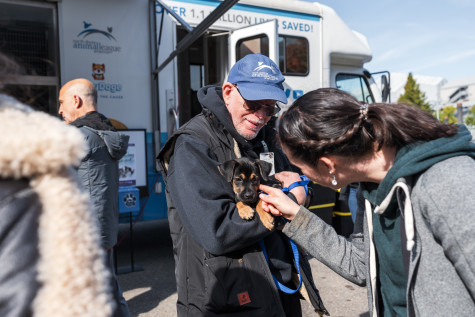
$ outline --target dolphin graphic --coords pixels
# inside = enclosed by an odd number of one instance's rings
[[[84,38],[92,34],[101,34],[110,39],[116,40],[114,36],[111,34],[102,30],[94,29],[88,29],[84,30],[77,35],[78,37],[82,35],[83,35],[83,39]]]
[[[259,66],[254,69],[254,71],[259,71],[265,68],[267,68],[271,70],[274,74],[276,74],[275,69],[274,71],[273,67],[267,65],[263,65],[263,62],[258,62]]]

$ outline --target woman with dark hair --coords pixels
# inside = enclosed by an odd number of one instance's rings
[[[292,163],[299,167],[306,176],[322,185],[335,189],[356,182],[361,182],[365,213],[358,213],[354,234],[348,239],[337,235],[334,230],[314,214],[290,200],[279,190],[264,185],[259,187],[269,195],[260,195],[265,209],[275,215],[281,215],[291,221],[283,227],[283,232],[323,263],[354,283],[367,286],[371,316],[475,316],[475,144],[469,131],[463,126],[441,124],[429,114],[414,107],[397,104],[361,104],[350,95],[337,89],[326,88],[309,92],[297,100],[282,117],[278,130],[281,144]]]

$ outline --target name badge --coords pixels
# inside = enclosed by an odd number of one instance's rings
[[[274,163],[274,153],[272,152],[265,152],[260,154],[260,160],[266,161],[272,165],[271,172],[269,173],[269,177],[270,176],[275,174]]]

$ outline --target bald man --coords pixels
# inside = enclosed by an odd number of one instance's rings
[[[119,175],[118,162],[126,154],[128,145],[128,136],[118,133],[109,120],[97,111],[97,91],[92,83],[86,79],[79,78],[68,82],[61,88],[59,96],[59,108],[58,113],[63,117],[65,122],[80,129],[89,145],[89,151],[80,164],[78,170],[78,175],[81,180],[83,187],[90,196],[92,205],[98,218],[102,241],[102,246],[107,252],[107,261],[112,277],[111,284],[117,304],[114,316],[130,316],[129,310],[115,275],[113,261],[113,246],[117,243],[118,227],[118,197]]]

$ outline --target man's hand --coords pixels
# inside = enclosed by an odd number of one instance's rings
[[[275,178],[280,181],[283,185],[284,187],[288,187],[293,183],[301,181],[301,179],[298,173],[297,173],[286,171],[278,173],[275,174]],[[304,205],[306,197],[306,193],[304,187],[302,186],[297,186],[290,191],[296,198],[299,205]]]

